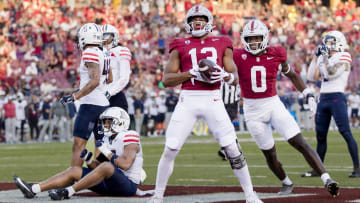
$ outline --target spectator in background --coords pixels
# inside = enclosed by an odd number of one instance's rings
[[[69,134],[66,134],[67,140],[72,140],[72,136],[71,136],[74,128],[74,124],[75,118],[77,112],[76,105],[73,103],[69,103],[68,105],[67,103],[69,114],[69,120],[67,121],[69,126]]]
[[[155,100],[158,110],[158,114],[156,118],[156,123],[157,135],[164,135],[165,131],[165,115],[167,111],[166,102],[166,94],[162,89],[159,93],[160,96],[155,99],[157,100]]]
[[[52,91],[56,90],[56,86],[53,85],[49,83],[47,79],[43,79],[45,80],[41,83],[40,88],[40,90],[42,94],[47,95],[51,93]],[[56,81],[55,82],[56,84]]]
[[[67,104],[66,106],[65,106],[58,101],[61,99],[62,95],[59,91],[57,94],[56,92],[56,100],[52,102],[50,112],[51,123],[50,128],[50,133],[52,133],[56,125],[58,132],[58,136],[60,137],[56,137],[61,141],[59,142],[65,142],[66,139],[69,135],[69,127],[66,122],[69,118],[69,112]]]
[[[16,131],[16,107],[13,101],[15,100],[15,97],[13,95],[9,95],[11,96],[8,96],[8,102],[3,105],[2,109],[4,113],[3,114],[3,119],[5,119],[5,135],[6,143],[8,143],[13,144],[18,142],[15,131]]]
[[[134,130],[135,130],[135,116],[134,118],[135,113],[134,102],[134,98],[135,96],[133,92],[129,91],[126,93],[128,93],[126,97],[128,106],[128,112],[130,119],[130,125],[129,129]]]
[[[147,98],[144,104],[144,112],[147,116],[147,126],[146,135],[149,136],[155,136],[156,118],[158,114],[158,107],[155,100],[156,100],[157,93],[155,92],[151,92],[150,95],[151,96]]]
[[[144,105],[143,103],[142,96],[141,92],[136,92],[135,100],[134,101],[135,119],[135,129],[138,134],[141,135],[142,124],[144,119]]]
[[[39,114],[36,108],[34,103],[30,103],[26,109],[26,117],[27,117],[30,129],[30,136],[32,140],[36,140],[39,139],[39,132],[40,130],[38,124],[39,118]],[[36,137],[34,137],[34,128],[36,132]]]
[[[352,127],[357,127],[359,123],[359,110],[360,100],[360,96],[358,95],[357,94],[355,90],[353,90],[351,95],[348,96],[348,104],[350,108],[350,121],[352,125]]]
[[[48,131],[48,133],[45,132],[49,129],[49,128],[51,124],[50,113],[52,98],[52,96],[51,95],[47,95],[42,105],[41,111],[43,122],[42,127],[38,141],[41,142],[45,140],[45,133],[48,139],[52,137],[52,132]]]
[[[20,125],[20,137],[21,135],[20,141],[23,142],[24,142],[24,126],[26,122],[25,111],[25,109],[27,105],[27,101],[23,98],[22,94],[18,94],[17,97],[17,99],[14,103],[16,107],[16,115],[17,123],[21,124]],[[18,129],[17,127],[16,129]]]
[[[166,104],[167,110],[165,117],[165,128],[167,128],[169,122],[172,114],[174,111],[176,105],[178,101],[179,91],[178,89],[173,90],[173,89],[169,91],[169,95],[166,99],[165,106]]]

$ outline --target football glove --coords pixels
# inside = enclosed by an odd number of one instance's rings
[[[212,79],[210,83],[215,83],[219,81],[224,79],[226,77],[230,77],[230,79],[226,82],[229,84],[231,84],[234,80],[234,75],[231,73],[226,72],[224,69],[217,65],[217,66],[214,67],[220,71],[214,72],[212,72],[212,74],[211,79]]]
[[[111,153],[112,155],[112,153],[108,147],[104,142],[103,140],[99,140],[96,142],[96,146],[102,154],[104,154],[107,158]]]
[[[318,46],[316,49],[315,54],[318,58],[321,54],[322,55],[328,56],[330,53],[330,49],[326,46],[323,44],[319,45]]]
[[[60,103],[64,105],[71,103],[73,103],[75,100],[73,95],[71,95],[73,94],[64,96],[60,99]]]
[[[201,76],[199,71],[193,68],[189,70],[189,73],[194,76],[196,77],[192,78],[191,77],[191,81],[192,85],[196,85],[194,83],[194,80],[202,81],[203,82],[208,82],[204,80]]]
[[[317,103],[316,103],[314,95],[312,92],[313,91],[309,88],[305,88],[302,93],[305,99],[305,103],[308,104],[310,112],[310,118],[313,118],[316,112]]]
[[[107,90],[105,93],[105,96],[109,101],[111,97],[111,95]]]
[[[92,157],[92,152],[88,152],[87,149],[85,149],[81,152],[80,157],[81,159],[86,162],[87,165],[90,165],[92,161],[91,159]]]

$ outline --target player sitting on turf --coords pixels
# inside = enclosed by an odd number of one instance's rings
[[[140,182],[143,162],[142,151],[139,136],[135,131],[128,130],[130,123],[129,115],[122,109],[118,107],[112,107],[101,113],[100,118],[104,131],[104,138],[95,143],[100,152],[96,159],[91,160],[92,154],[85,149],[81,152],[81,157],[86,163],[89,168],[74,166],[44,181],[37,184],[30,184],[22,180],[15,175],[14,177],[16,185],[19,188],[26,198],[34,198],[36,194],[45,191],[52,189],[58,189],[49,193],[52,200],[59,200],[68,199],[77,192],[84,189],[88,189],[93,191],[102,195],[121,196],[132,196],[139,193],[137,190],[137,186]]]

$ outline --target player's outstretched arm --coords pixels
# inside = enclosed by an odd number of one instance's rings
[[[139,144],[135,144],[129,144],[124,147],[124,151],[122,155],[120,156],[113,155],[110,160],[114,165],[124,170],[128,170],[132,165],[136,158],[136,154],[138,153],[140,149]],[[115,156],[117,157],[114,157]]]
[[[223,63],[225,71],[229,73],[233,74],[234,79],[232,82],[230,81],[232,76],[226,77],[224,79],[225,82],[231,82],[230,86],[231,85],[237,85],[238,83],[238,77],[237,68],[234,61],[233,60],[233,53],[232,49],[228,48],[227,48],[223,57]]]
[[[307,74],[307,80],[314,81],[320,80],[320,71],[318,67],[317,66],[317,61],[318,57],[315,55],[314,55],[308,69]]]
[[[99,68],[99,64],[95,63],[85,63],[85,65],[88,69],[88,72],[90,80],[84,87],[77,92],[73,94],[76,100],[81,98],[87,95],[91,92],[99,85],[100,81],[100,75]]]
[[[194,77],[196,77],[187,72],[183,72],[179,73],[180,67],[180,58],[179,54],[177,50],[173,50],[170,55],[169,61],[166,66],[165,68],[163,77],[162,82],[165,87],[173,87],[178,85]]]

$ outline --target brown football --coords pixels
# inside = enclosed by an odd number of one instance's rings
[[[216,67],[216,63],[208,59],[201,59],[199,62],[199,71],[201,76],[204,80],[209,81],[211,80],[211,73],[217,71],[219,71],[214,67]]]

